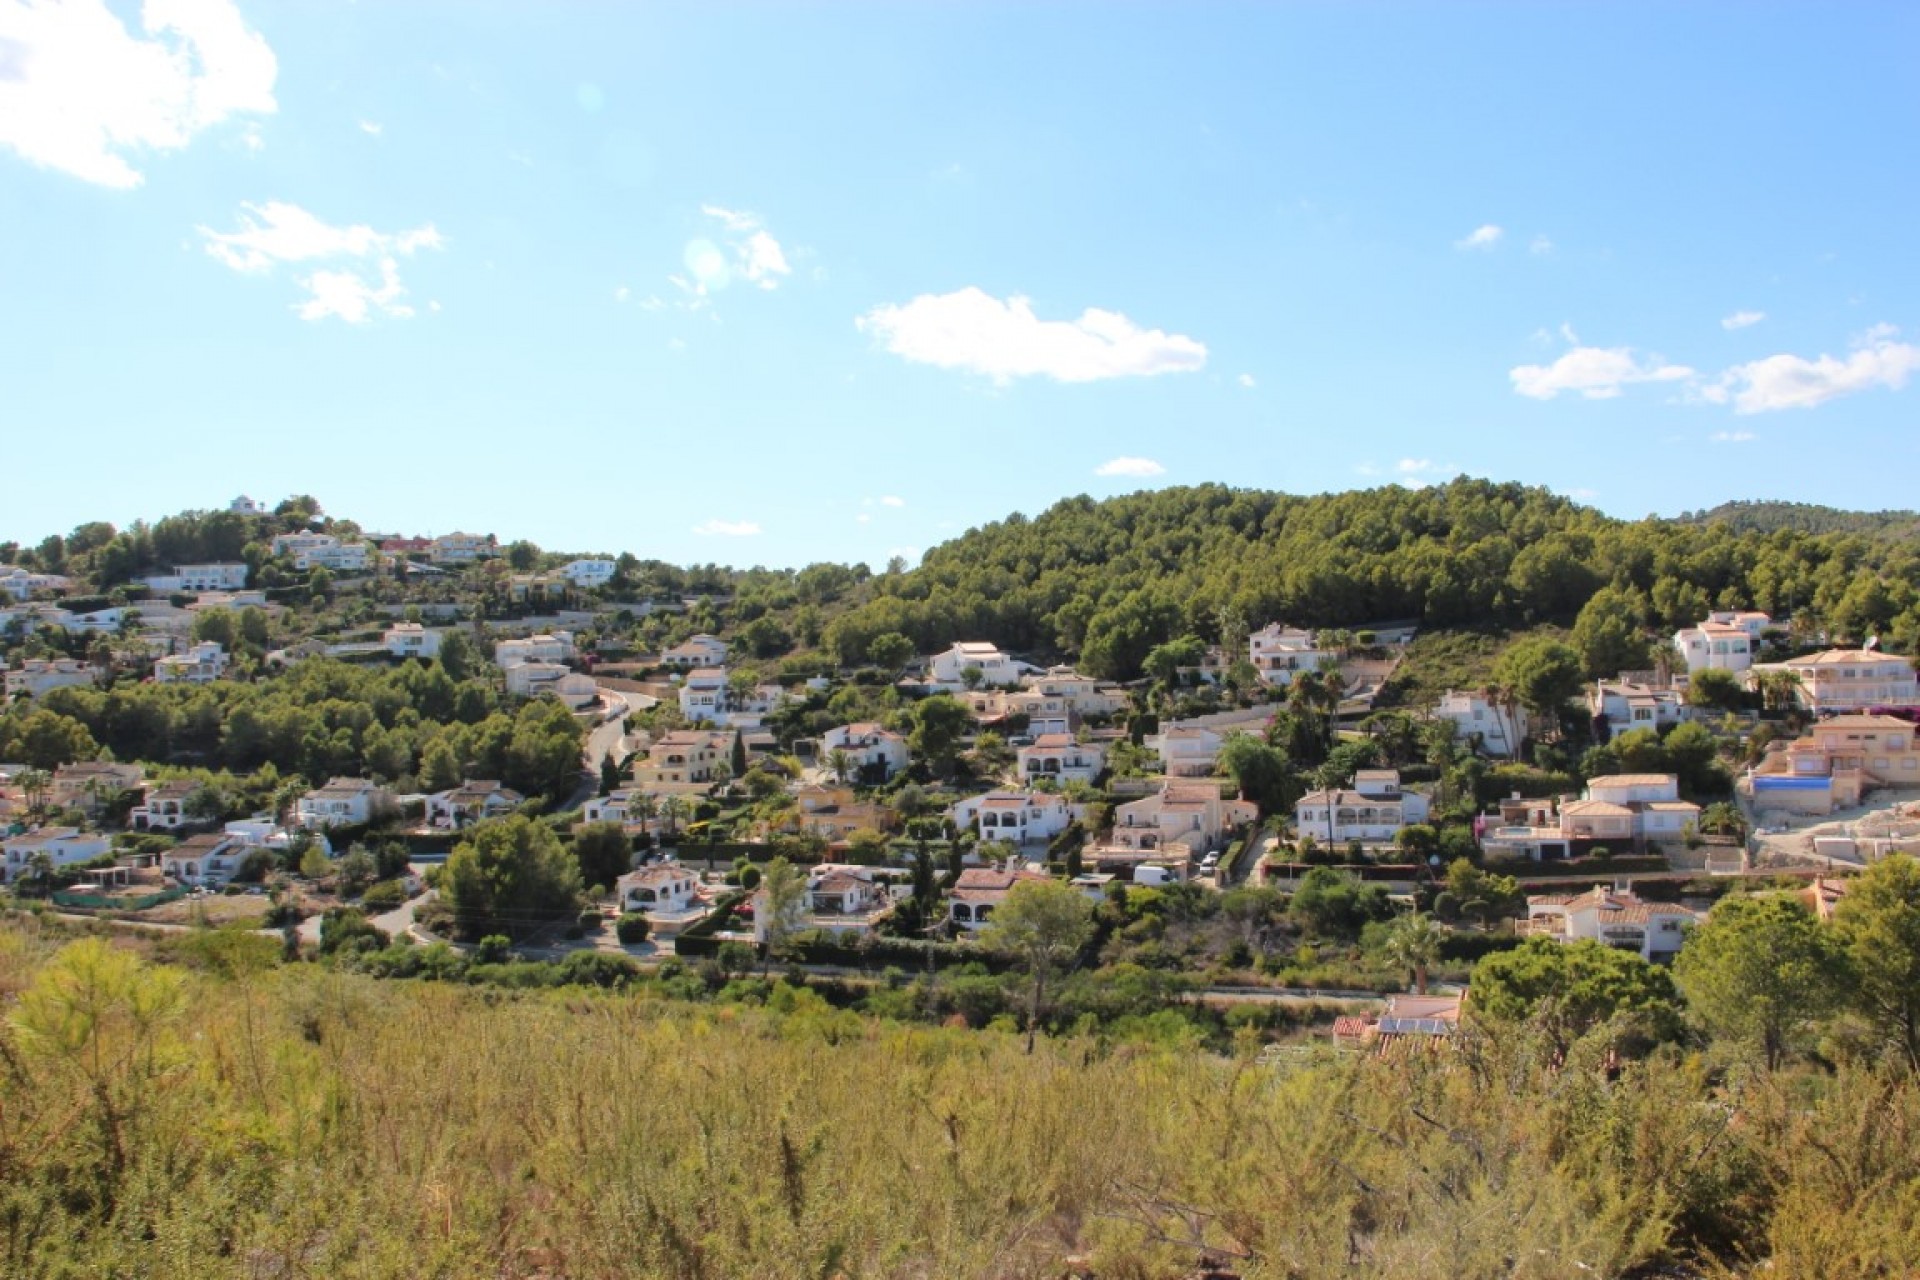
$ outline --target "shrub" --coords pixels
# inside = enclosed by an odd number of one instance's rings
[[[646,942],[650,932],[650,925],[643,913],[627,913],[619,916],[615,924],[616,937],[624,945],[636,945]]]
[[[396,909],[405,903],[407,896],[404,882],[395,879],[378,882],[368,887],[361,897],[361,905],[368,912],[385,913]]]
[[[511,955],[511,940],[504,935],[494,934],[483,937],[475,947],[471,959],[474,964],[503,964]]]
[[[581,934],[598,931],[604,920],[603,914],[597,910],[590,909],[581,912],[577,921]]]

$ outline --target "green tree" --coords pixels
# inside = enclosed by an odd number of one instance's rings
[[[551,829],[519,814],[479,826],[453,850],[442,874],[441,888],[454,913],[457,930],[462,937],[473,938],[497,931],[518,937],[540,924],[563,918],[576,911],[581,889],[579,868]]]
[[[775,857],[765,868],[759,893],[759,907],[767,957],[778,959],[787,957],[797,934],[805,927],[809,897],[807,877],[803,870],[784,857]]]
[[[944,777],[952,773],[957,744],[972,725],[971,715],[963,703],[949,695],[938,694],[922,699],[912,710],[912,729],[909,739],[910,749],[926,762],[937,775]]]
[[[1312,932],[1325,938],[1354,938],[1368,921],[1385,918],[1389,909],[1384,892],[1377,886],[1363,886],[1356,876],[1323,866],[1311,868],[1302,879],[1289,904],[1290,915]]]
[[[616,822],[587,823],[573,832],[573,855],[578,866],[581,884],[610,887],[632,869],[633,859],[632,844],[621,824]]]
[[[1844,955],[1834,937],[1799,902],[1783,897],[1737,897],[1721,900],[1706,922],[1690,931],[1674,966],[1675,979],[1695,1017],[1714,1035],[1745,1043],[1760,1050],[1769,1069],[1775,1069],[1814,1027],[1841,1004],[1846,993]]]
[[[1047,987],[1055,974],[1070,971],[1093,932],[1093,906],[1083,894],[1058,880],[1027,880],[1016,883],[1004,902],[994,909],[981,935],[982,944],[1018,957],[1030,979],[1026,1049],[1031,1054],[1045,1006]]]
[[[1852,881],[1835,914],[1835,926],[1856,978],[1855,1005],[1911,1073],[1920,1073],[1920,861],[1906,854],[1888,855]]]
[[[1625,670],[1645,668],[1649,663],[1648,643],[1639,625],[1648,605],[1641,593],[1609,586],[1595,593],[1581,610],[1570,633],[1570,643],[1580,653],[1587,675],[1597,678],[1610,678]]]
[[[1739,677],[1733,672],[1715,668],[1709,668],[1690,674],[1686,699],[1690,706],[1727,712],[1738,711],[1747,705],[1747,694]]]
[[[1497,683],[1512,691],[1514,697],[1531,712],[1556,725],[1562,709],[1581,689],[1583,684],[1581,658],[1578,652],[1566,644],[1546,637],[1532,636],[1512,645],[1496,661],[1493,675]]]
[[[1228,736],[1221,746],[1218,764],[1235,781],[1241,797],[1258,805],[1262,816],[1288,813],[1304,792],[1300,781],[1283,752],[1251,734],[1237,733]]]
[[[1588,939],[1567,943],[1535,936],[1515,950],[1494,953],[1480,960],[1471,974],[1472,1007],[1476,1016],[1509,1021],[1531,1021],[1544,1032],[1556,1058],[1563,1057],[1576,1039],[1603,1025],[1614,1026],[1617,1041],[1643,1045],[1670,1040],[1678,1036],[1682,1012],[1671,973],[1635,954]]]
[[[888,671],[896,671],[904,667],[916,654],[914,643],[904,635],[896,631],[882,633],[873,637],[867,644],[866,657],[872,665]]]

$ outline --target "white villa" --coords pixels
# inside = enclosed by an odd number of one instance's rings
[[[1028,782],[1043,778],[1061,781],[1079,781],[1091,784],[1105,768],[1105,749],[1097,744],[1077,742],[1070,734],[1041,734],[1031,745],[1019,748],[1016,754],[1016,767],[1019,777]]]
[[[97,678],[96,669],[87,663],[71,659],[24,659],[18,668],[6,670],[4,677],[5,692],[9,699],[24,696],[38,699],[54,688],[91,685]]]
[[[1757,642],[1756,637],[1743,627],[1717,622],[1711,619],[1675,633],[1673,644],[1689,674],[1708,669],[1742,673],[1751,667]]]
[[[1337,659],[1336,653],[1317,648],[1314,632],[1273,622],[1249,636],[1249,658],[1261,680],[1267,684],[1285,686],[1299,673],[1313,671]]]
[[[552,662],[530,661],[506,667],[505,680],[507,692],[516,696],[531,697],[552,694],[570,707],[578,709],[594,702],[599,695],[597,686],[590,676],[574,672],[562,664]]]
[[[368,568],[372,557],[372,547],[366,542],[344,542],[330,534],[310,532],[278,535],[273,541],[272,550],[275,555],[290,554],[296,571],[324,567],[331,571],[358,572]]]
[[[227,833],[211,833],[191,836],[162,856],[162,868],[165,875],[182,884],[208,888],[222,887],[231,881],[255,847],[237,836]]]
[[[1022,675],[1033,670],[1031,666],[1011,658],[992,644],[983,642],[957,642],[949,649],[929,659],[929,678],[932,683],[950,689],[966,688],[965,671],[976,668],[980,672],[977,683],[981,685],[1009,685],[1017,683]]]
[[[541,633],[522,638],[502,640],[495,647],[495,663],[506,670],[527,663],[564,663],[575,659],[576,651],[573,635],[565,630],[551,633]]]
[[[1175,725],[1166,726],[1160,733],[1143,738],[1143,745],[1159,754],[1162,772],[1170,777],[1209,777],[1214,775],[1217,757],[1226,736],[1221,731],[1202,725]]]
[[[390,627],[383,633],[382,642],[388,653],[396,657],[411,657],[430,660],[438,656],[443,635],[442,631],[426,628],[422,624],[413,622],[400,622]]]
[[[1258,817],[1257,806],[1247,801],[1223,799],[1213,783],[1168,781],[1159,793],[1116,807],[1108,844],[1117,849],[1135,852],[1176,852],[1182,849],[1194,856],[1224,843],[1235,828]]]
[[[497,781],[466,781],[459,787],[428,796],[425,805],[425,817],[428,826],[458,830],[481,821],[506,815],[524,803],[525,797]]]
[[[157,831],[175,831],[200,820],[188,812],[188,804],[191,798],[203,789],[203,783],[190,779],[176,779],[148,786],[141,804],[130,810],[129,821],[134,830]]]
[[[1596,720],[1604,717],[1611,732],[1615,734],[1638,728],[1664,729],[1689,719],[1690,713],[1682,691],[1623,680],[1600,680],[1587,694],[1587,705],[1590,713]]]
[[[1512,757],[1526,736],[1528,725],[1527,713],[1520,706],[1502,707],[1494,704],[1483,694],[1476,691],[1447,690],[1431,711],[1433,719],[1447,721],[1454,725],[1457,739],[1466,744],[1478,743],[1480,750],[1489,756]]]
[[[654,915],[681,915],[697,907],[701,883],[699,875],[675,862],[659,862],[622,876],[616,883],[616,891],[623,910]]]
[[[492,535],[474,535],[457,532],[434,538],[428,550],[430,562],[437,565],[471,563],[481,559],[497,557],[499,553],[496,538]]]
[[[1383,843],[1392,841],[1403,827],[1427,821],[1429,801],[1423,793],[1403,791],[1397,769],[1365,769],[1356,771],[1352,788],[1317,790],[1304,795],[1295,805],[1295,825],[1299,833],[1329,846],[1352,842]]]
[[[34,859],[44,853],[56,869],[90,861],[106,855],[111,847],[108,837],[96,832],[84,832],[72,827],[48,827],[0,840],[0,883],[13,883],[23,876],[32,873]]]
[[[726,724],[729,705],[729,691],[728,674],[723,667],[701,667],[688,672],[678,692],[679,705],[683,716],[691,722],[707,721]]]
[[[615,560],[599,558],[587,558],[570,561],[556,571],[581,589],[591,589],[605,586],[615,575],[617,568]]]
[[[677,730],[665,734],[650,746],[646,760],[636,766],[634,773],[635,788],[649,793],[660,794],[706,793],[716,782],[714,771],[716,766],[729,760],[735,733],[700,730]]]
[[[156,661],[152,675],[156,683],[210,683],[220,678],[226,670],[229,660],[221,645],[213,641],[203,641],[193,645],[187,652],[163,657]]]
[[[821,738],[821,753],[817,761],[823,765],[834,751],[845,752],[856,771],[880,767],[888,778],[906,768],[911,759],[905,737],[872,722],[861,722],[828,730]]]
[[[1798,678],[1795,696],[1800,705],[1815,712],[1869,711],[1881,707],[1908,707],[1920,705],[1920,684],[1911,658],[1858,649],[1826,651],[1773,664],[1761,664],[1750,668],[1749,685],[1762,672],[1785,671]]]
[[[1003,903],[1014,888],[1022,882],[1039,882],[1053,879],[1043,872],[1028,869],[1023,866],[1004,868],[969,868],[962,871],[949,897],[949,919],[952,924],[970,932],[977,931],[988,923],[993,910]]]
[[[1547,895],[1527,897],[1528,917],[1518,930],[1524,935],[1551,937],[1564,943],[1590,939],[1618,949],[1631,951],[1650,961],[1672,957],[1680,950],[1686,930],[1705,918],[1705,914],[1677,904],[1646,902],[1629,892],[1596,887],[1579,895]]]
[[[1066,829],[1075,817],[1074,808],[1062,795],[1037,792],[995,791],[962,799],[950,808],[949,816],[958,829],[977,824],[981,840],[999,840],[1020,844],[1048,840]]]
[[[37,573],[15,565],[0,565],[0,590],[17,601],[26,601],[37,592],[59,593],[71,590],[72,580],[62,575]]]
[[[245,588],[248,575],[248,567],[244,562],[177,565],[170,574],[148,576],[141,579],[152,591],[163,593],[213,591],[236,591]]]
[[[725,641],[706,633],[701,633],[693,636],[683,643],[667,649],[660,657],[663,665],[685,667],[724,667],[728,654],[728,647]]]
[[[1487,857],[1539,861],[1568,856],[1585,848],[1606,847],[1616,851],[1644,848],[1648,843],[1673,843],[1684,839],[1688,827],[1697,825],[1701,807],[1679,798],[1677,776],[1670,774],[1628,774],[1592,778],[1582,798],[1560,802],[1515,800],[1502,803],[1499,825],[1483,824],[1479,842]]]
[[[324,786],[306,793],[295,803],[294,824],[303,829],[310,830],[365,824],[391,811],[396,801],[391,793],[370,780],[354,778],[334,778]]]

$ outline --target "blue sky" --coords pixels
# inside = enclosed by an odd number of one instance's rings
[[[909,556],[970,526],[1071,496],[1207,481],[1308,493],[1471,474],[1545,485],[1627,518],[1766,496],[1866,508],[1919,506],[1920,256],[1912,248],[1920,116],[1913,71],[1920,7],[1905,4],[715,5],[404,3],[269,5],[250,0],[0,3],[0,541],[298,491],[382,531],[486,530],[560,549],[746,565]]]

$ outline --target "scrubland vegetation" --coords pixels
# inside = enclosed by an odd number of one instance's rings
[[[1246,1277],[1875,1276],[1905,1274],[1920,1255],[1920,1099],[1908,1078],[1853,1067],[1768,1073],[1740,1058],[1669,1050],[1610,1071],[1604,1037],[1579,1041],[1563,1057],[1529,1032],[1469,1033],[1454,1052],[1351,1059],[1308,1048],[1272,1059],[1061,1036],[1026,1054],[1013,1034],[908,1026],[832,1009],[811,992],[777,983],[764,1009],[661,1000],[653,990],[513,992],[438,984],[390,984],[315,965],[276,966],[246,935],[213,934],[158,960],[123,942],[64,938],[0,925],[0,1270],[10,1276],[1188,1276],[1207,1263]]]

